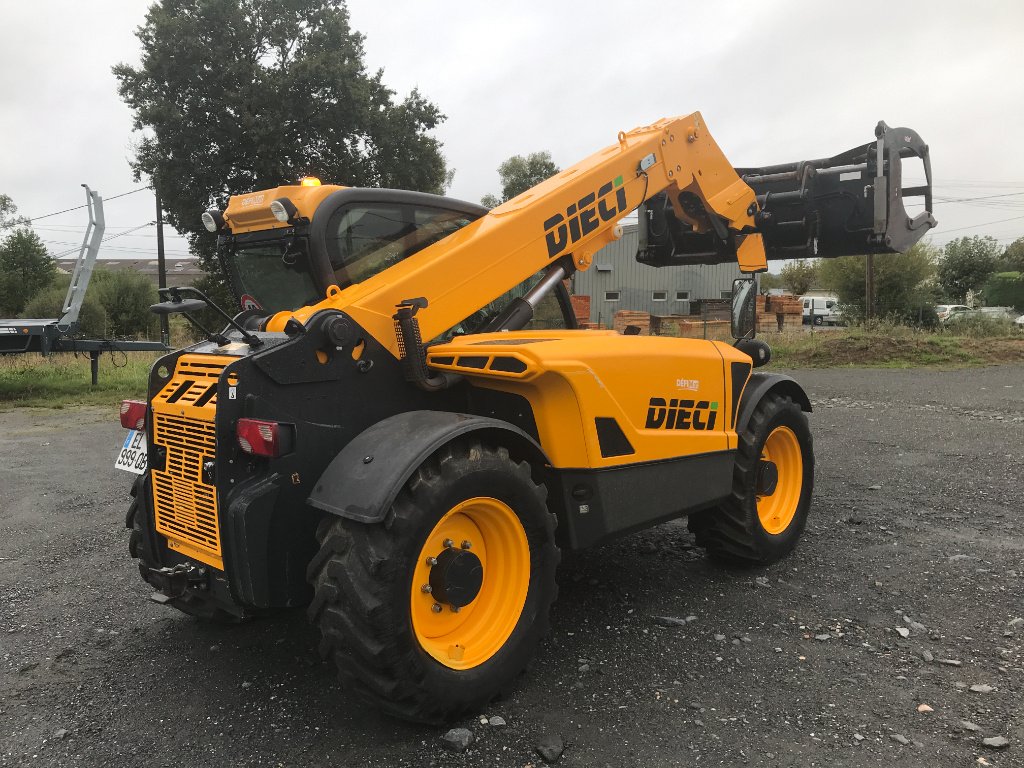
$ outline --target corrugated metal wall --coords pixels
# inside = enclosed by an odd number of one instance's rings
[[[673,315],[690,314],[689,302],[705,299],[720,299],[731,290],[733,279],[742,276],[737,266],[729,264],[654,268],[639,264],[635,259],[638,243],[637,225],[625,225],[622,238],[604,248],[595,255],[592,266],[586,271],[574,275],[574,294],[591,296],[591,322],[600,322],[610,326],[614,313],[620,310],[635,310],[657,315]],[[655,291],[665,291],[666,301],[654,301]],[[608,292],[618,292],[618,301],[606,300]],[[688,292],[688,300],[677,299],[678,292]]]

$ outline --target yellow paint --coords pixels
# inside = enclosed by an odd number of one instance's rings
[[[794,518],[800,499],[803,477],[803,463],[800,445],[795,433],[787,426],[778,426],[769,434],[762,451],[762,460],[774,462],[778,472],[778,482],[774,493],[769,496],[758,496],[757,501],[757,509],[760,522],[765,531],[773,535],[781,534],[786,530]]]
[[[736,434],[733,428],[731,377],[726,375],[730,362],[749,362],[749,358],[725,343],[691,339],[619,335],[611,331],[567,331],[519,331],[460,337],[451,342],[430,347],[427,361],[432,368],[451,371],[466,376],[473,385],[521,395],[531,403],[542,447],[556,468],[601,468],[736,448]],[[646,427],[651,398],[717,403],[714,428],[705,430]],[[614,418],[636,452],[627,456],[602,457],[594,420],[598,417]],[[491,370],[496,359],[511,358],[524,362],[526,371],[514,373]],[[471,368],[460,363],[461,357],[487,357],[485,368]]]
[[[337,185],[312,186],[308,185],[289,185],[231,197],[227,208],[224,213],[225,220],[233,235],[254,231],[292,227],[288,222],[280,222],[270,213],[270,204],[276,199],[287,198],[296,206],[298,217],[311,219],[320,203],[331,194],[345,188]]]
[[[154,427],[154,446],[161,446],[167,451],[165,469],[152,471],[154,517],[157,531],[166,537],[169,548],[220,570],[224,569],[219,530],[219,515],[216,488],[202,481],[202,463],[214,459],[216,446],[214,423],[217,394],[200,406],[195,404],[211,387],[216,388],[222,370],[238,358],[227,356],[192,354],[178,357],[173,375],[152,400]],[[195,383],[173,404],[167,401],[188,379]]]
[[[501,205],[469,225],[362,282],[339,290],[334,286],[320,303],[273,316],[266,329],[280,332],[290,317],[304,323],[317,312],[332,307],[346,312],[397,357],[398,349],[392,317],[397,303],[423,295],[430,304],[417,315],[424,340],[434,338],[498,296],[563,256],[571,255],[578,270],[588,269],[595,251],[615,238],[619,220],[657,192],[668,191],[677,215],[701,229],[704,225],[688,218],[676,201],[682,191],[694,193],[735,232],[755,225],[750,211],[756,208],[755,194],[740,178],[704,126],[701,114],[666,119],[619,134],[618,141]],[[269,212],[270,201],[287,196],[305,217],[314,218],[317,206],[338,187],[327,185],[319,187],[284,187],[232,197],[225,215],[233,233],[282,227]],[[547,247],[545,223],[557,214],[566,217],[591,195],[620,178],[625,204],[610,219],[596,218],[599,226],[551,257]],[[748,235],[739,247],[738,264],[744,272],[760,271],[768,268],[761,236]],[[640,162],[653,154],[654,160],[644,173],[639,173]],[[617,191],[604,200],[616,199]]]
[[[516,513],[503,501],[487,497],[474,497],[458,504],[444,515],[427,537],[418,557],[410,587],[411,618],[416,639],[423,649],[440,663],[452,669],[466,670],[483,664],[503,647],[519,621],[529,591],[531,559],[527,537]],[[430,567],[427,559],[441,554],[446,539],[450,539],[457,548],[467,541],[483,565],[483,580],[480,591],[474,601],[455,612],[446,604],[437,613],[432,608],[437,603],[432,595],[422,590],[429,583]]]

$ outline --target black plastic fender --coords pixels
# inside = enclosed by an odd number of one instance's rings
[[[758,372],[751,375],[743,391],[740,402],[736,428],[737,433],[743,434],[754,411],[761,399],[770,392],[775,391],[788,396],[806,412],[812,412],[810,400],[801,386],[791,377],[783,374]]]
[[[541,448],[531,436],[509,423],[488,417],[441,411],[410,411],[386,418],[361,432],[334,458],[320,477],[306,502],[311,506],[331,514],[360,522],[373,523],[381,522],[403,486],[421,464],[436,451],[454,439],[472,432],[488,432],[500,444],[509,447],[513,455],[545,464],[549,463]]]

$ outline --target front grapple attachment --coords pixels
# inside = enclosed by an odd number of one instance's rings
[[[905,252],[937,224],[932,214],[932,179],[928,147],[913,129],[889,127],[880,121],[875,130],[876,140],[830,158],[755,168],[736,168],[737,173],[755,192],[759,209],[755,217],[756,231],[762,234],[768,259],[828,258],[860,254]],[[698,233],[676,215],[665,194],[653,197],[639,213],[640,248],[636,260],[652,266],[733,262],[734,254],[711,234]],[[918,157],[923,167],[924,183],[918,186],[903,186],[903,159]],[[906,211],[909,202],[915,215]]]

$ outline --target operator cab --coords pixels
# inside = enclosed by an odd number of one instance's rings
[[[488,213],[485,207],[441,196],[408,191],[358,188],[338,188],[323,199],[307,219],[297,211],[286,219],[287,227],[264,228],[237,234],[222,228],[218,243],[219,257],[241,308],[263,316],[321,302],[330,285],[344,288],[363,281],[452,234]],[[541,277],[537,274],[473,314],[446,332],[445,337],[473,332],[482,327],[511,300],[526,293]],[[556,296],[544,316],[548,324],[538,327],[571,327],[575,325],[567,296]]]

